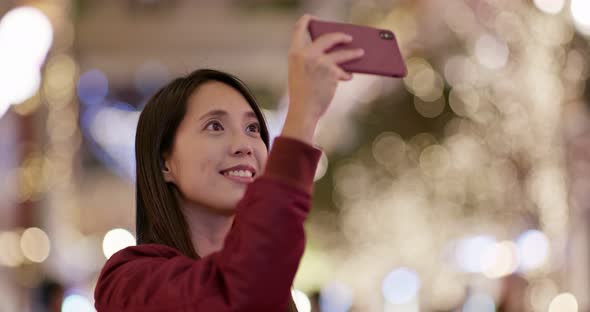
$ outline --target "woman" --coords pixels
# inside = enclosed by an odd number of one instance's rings
[[[321,151],[312,146],[313,135],[317,124],[333,98],[338,81],[352,79],[352,75],[343,71],[337,64],[361,57],[362,51],[354,50],[326,53],[334,45],[352,40],[349,36],[341,33],[327,34],[312,43],[306,33],[311,16],[305,14],[297,23],[293,32],[289,54],[289,88],[290,106],[282,133],[275,139],[272,151],[268,155],[269,139],[263,116],[254,99],[245,86],[234,76],[213,70],[199,70],[164,87],[149,101],[140,117],[136,138],[137,184],[137,231],[138,245],[118,252],[108,260],[100,275],[95,291],[95,304],[98,311],[297,311],[290,296],[290,288],[304,249],[303,223],[309,210],[313,178]]]

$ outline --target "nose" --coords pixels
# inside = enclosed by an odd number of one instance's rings
[[[231,154],[236,156],[241,155],[241,156],[248,155],[252,155],[253,151],[251,144],[247,138],[245,138],[240,135],[235,135],[232,141],[231,148]]]

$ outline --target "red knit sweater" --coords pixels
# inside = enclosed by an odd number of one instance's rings
[[[287,137],[276,137],[264,173],[248,186],[244,196],[237,205],[233,227],[226,238],[222,250],[197,260],[186,257],[171,247],[155,244],[145,244],[126,248],[111,256],[102,270],[95,289],[95,306],[98,311],[192,311],[214,312],[235,311],[246,312],[285,311],[289,300],[291,286],[304,250],[305,239],[303,223],[309,211],[314,173],[322,151],[303,142]]]

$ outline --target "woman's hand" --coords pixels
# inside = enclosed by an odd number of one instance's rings
[[[289,63],[288,74],[289,110],[283,131],[283,135],[292,136],[309,143],[312,141],[316,125],[320,118],[327,110],[334,96],[338,82],[342,80],[346,81],[352,79],[352,74],[343,70],[338,64],[359,58],[365,52],[361,49],[355,49],[341,50],[328,53],[325,52],[337,44],[350,42],[353,38],[346,33],[334,33],[324,34],[312,42],[308,32],[308,22],[316,17],[306,14],[297,21],[293,31],[288,59]]]

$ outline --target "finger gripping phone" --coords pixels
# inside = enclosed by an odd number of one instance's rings
[[[364,55],[360,58],[339,64],[342,69],[348,72],[352,72],[394,77],[400,78],[406,76],[407,70],[395,36],[390,30],[376,28],[352,24],[325,21],[315,20],[310,20],[308,28],[312,41],[326,33],[341,32],[351,35],[353,39],[351,42],[334,46],[328,52],[344,49],[351,49],[360,48],[364,49]]]

